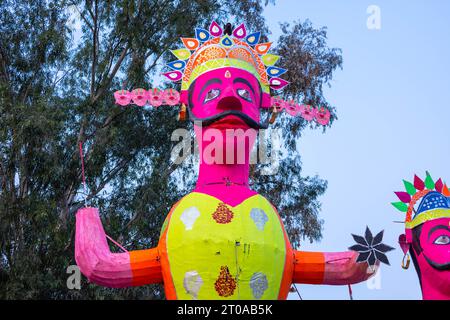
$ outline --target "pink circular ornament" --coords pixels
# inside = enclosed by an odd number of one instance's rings
[[[284,107],[285,111],[290,115],[292,116],[296,116],[299,112],[299,108],[297,104],[296,104],[292,101],[288,101],[290,102],[285,102]]]
[[[327,108],[323,107],[319,107],[316,111],[315,118],[318,123],[324,126],[328,124],[330,121],[330,116],[331,116],[330,112]]]
[[[173,89],[166,89],[164,92],[163,97],[164,95],[164,101],[166,105],[173,106],[178,105],[180,100],[180,96],[179,92]]]
[[[315,117],[316,109],[309,105],[301,105],[300,108],[300,113],[301,117],[307,121],[312,121]]]
[[[145,89],[139,88],[134,90],[133,90],[131,94],[133,102],[137,105],[140,106],[144,106],[147,102],[147,92]]]
[[[121,106],[125,106],[129,104],[131,100],[131,95],[129,91],[125,90],[119,90],[115,92],[114,93],[115,103],[121,105]]]
[[[281,112],[285,107],[285,102],[281,97],[277,96],[271,98],[271,106],[274,107],[277,112]]]
[[[162,105],[164,101],[164,92],[156,88],[152,89],[151,88],[148,92],[148,98],[149,104],[150,104],[155,107],[158,107]]]

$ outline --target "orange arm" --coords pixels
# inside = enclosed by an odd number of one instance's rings
[[[362,263],[355,262],[359,254],[353,251],[332,253],[318,252],[314,252],[294,251],[294,264],[293,283],[314,284],[342,285],[358,283],[364,281],[375,273],[368,266],[366,262]]]
[[[155,283],[162,283],[163,281],[160,260],[158,248],[151,248],[153,249],[142,250],[138,250],[129,252],[130,256],[130,262],[131,270],[133,275],[132,286],[137,286]]]

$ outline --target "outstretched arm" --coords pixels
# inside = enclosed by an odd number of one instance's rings
[[[331,253],[319,252],[294,251],[294,266],[293,283],[314,284],[343,285],[358,283],[368,279],[375,271],[371,269],[366,262],[360,263],[356,262],[359,253],[352,251]]]
[[[111,253],[109,248],[104,230],[98,213],[98,209],[94,208],[83,208],[78,211],[76,215],[75,258],[81,272],[92,282],[104,286],[117,288],[122,287],[136,286],[162,282],[162,278],[161,267],[157,248],[120,253]]]

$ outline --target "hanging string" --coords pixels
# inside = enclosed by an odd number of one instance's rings
[[[303,300],[301,295],[300,294],[296,285],[294,283],[293,285],[298,295],[300,300]]]
[[[85,174],[84,160],[83,151],[83,145],[81,141],[79,143],[79,149],[81,161],[82,177],[82,181],[84,192],[84,199],[85,207],[87,207],[87,190]],[[109,236],[106,233],[105,235],[106,237],[117,246],[124,252],[128,252],[125,248]]]
[[[106,237],[117,246],[124,252],[128,253],[128,251],[121,245],[109,236],[106,233],[105,235]]]
[[[83,145],[81,141],[79,143],[79,149],[81,161],[82,173],[82,181],[84,192],[84,199],[85,207],[87,207],[87,189],[85,175],[84,161],[83,150]]]
[[[348,284],[348,288],[349,292],[350,300],[354,300],[353,299],[352,289],[350,284]]]

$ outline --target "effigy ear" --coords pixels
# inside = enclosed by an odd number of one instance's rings
[[[270,95],[271,94],[265,93],[263,93],[261,105],[262,108],[270,108],[272,105],[271,100],[272,102],[271,98],[272,99]]]
[[[401,234],[398,239],[399,244],[404,254],[405,254],[409,251],[411,243],[408,240],[406,234]]]
[[[408,252],[409,252],[411,245],[411,239],[408,239],[407,232],[405,233],[407,234],[401,234],[398,239],[398,242],[401,248],[404,255],[401,264],[402,268],[406,270],[409,268],[410,264],[410,256]]]
[[[180,103],[183,104],[188,105],[188,91],[186,90],[182,90],[180,94]]]

